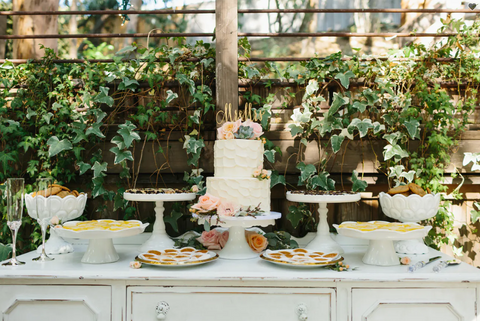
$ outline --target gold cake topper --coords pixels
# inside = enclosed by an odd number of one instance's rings
[[[261,121],[265,112],[264,110],[258,110],[254,111],[252,116],[252,103],[246,103],[244,110],[235,110],[232,115],[232,103],[225,103],[225,110],[221,110],[217,112],[216,119],[217,124],[221,124],[225,122],[234,122],[238,120],[246,121],[247,120],[257,121]],[[220,114],[220,119],[218,118]]]

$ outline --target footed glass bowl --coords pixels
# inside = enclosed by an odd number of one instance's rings
[[[387,216],[405,223],[413,223],[432,218],[438,211],[441,199],[440,194],[428,194],[422,197],[416,194],[407,196],[397,194],[393,196],[383,192],[379,193],[379,200],[382,210],[385,214]],[[399,241],[395,243],[395,249],[397,253],[413,255],[419,255],[428,253],[428,248],[421,237],[416,239],[406,240]]]
[[[57,216],[62,223],[75,219],[83,214],[87,200],[87,194],[83,193],[78,196],[69,195],[63,198],[55,195],[48,197],[48,200],[50,208],[51,217]],[[45,250],[47,254],[62,254],[69,253],[74,251],[73,246],[58,235],[55,229],[50,229],[50,236],[45,245]],[[30,216],[34,218],[37,218],[36,209],[36,199],[30,193],[25,196],[25,202],[27,210]],[[44,218],[49,221],[45,223],[50,225],[50,218]],[[36,251],[41,254],[41,246]],[[40,195],[35,197],[44,197]]]

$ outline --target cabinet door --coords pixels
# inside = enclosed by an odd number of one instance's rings
[[[252,321],[256,320],[295,321],[301,320],[318,321],[328,321],[335,320],[334,309],[335,290],[331,289],[296,289],[222,288],[180,288],[142,287],[129,287],[127,299],[127,314],[132,321],[153,321],[163,317],[168,321],[225,321]],[[156,310],[158,306],[162,306],[166,313]]]
[[[475,289],[471,288],[414,288],[410,289],[405,288],[401,289],[352,289],[352,309],[353,321],[437,321],[471,321],[476,320],[475,301],[476,300]]]
[[[103,321],[111,320],[111,288],[108,286],[55,286],[33,285],[6,285],[0,287],[0,310],[2,314],[2,321],[27,321],[31,320],[40,321]]]

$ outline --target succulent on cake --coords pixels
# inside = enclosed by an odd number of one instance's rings
[[[245,121],[238,120],[234,122],[227,122],[217,129],[217,139],[221,140],[240,139],[246,139],[248,140],[259,139],[263,132],[261,125],[249,119]]]
[[[255,170],[254,171],[252,175],[254,179],[255,178],[256,178],[261,181],[263,180],[270,179],[271,173],[271,171],[269,170],[262,169],[262,166],[260,166]]]

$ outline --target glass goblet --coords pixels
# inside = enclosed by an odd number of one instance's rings
[[[17,234],[22,222],[22,218],[24,202],[24,178],[11,178],[7,180],[6,192],[7,198],[7,224],[11,231],[12,237],[12,258],[6,262],[1,265],[9,265],[13,266],[26,264],[16,259],[16,242]]]
[[[35,197],[35,202],[36,208],[35,217],[37,221],[40,226],[42,235],[42,251],[39,257],[32,259],[34,261],[44,262],[54,260],[54,259],[48,256],[45,251],[45,244],[46,232],[51,220],[52,214],[51,216],[50,203],[48,198],[51,194],[52,190],[52,180],[48,178],[41,178],[37,180],[37,191]]]

